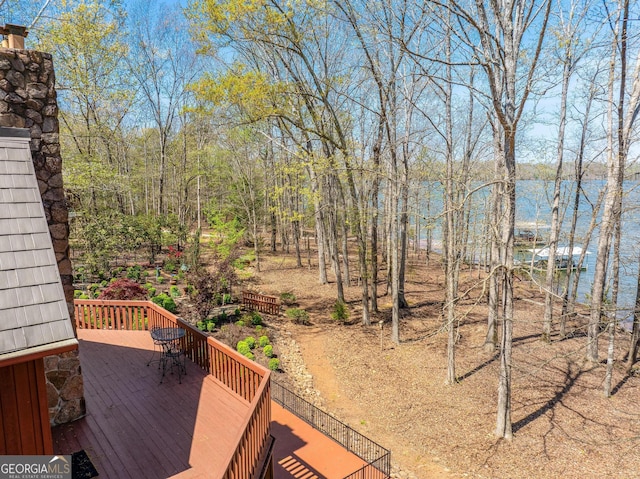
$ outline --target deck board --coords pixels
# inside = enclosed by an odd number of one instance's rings
[[[272,434],[276,439],[273,455],[274,465],[274,475],[276,479],[341,479],[358,470],[367,463],[356,456],[299,418],[272,401]]]
[[[53,428],[54,451],[62,455],[85,449],[102,478],[165,478],[177,475],[182,478],[193,477],[220,477],[239,431],[249,409],[248,403],[240,399],[188,360],[186,374],[179,385],[177,375],[168,374],[160,385],[160,373],[156,364],[146,365],[154,349],[148,331],[79,330],[80,358],[83,370],[87,416],[73,423]]]

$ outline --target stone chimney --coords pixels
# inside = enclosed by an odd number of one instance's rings
[[[59,137],[58,108],[52,54],[23,49],[17,45],[24,45],[25,28],[6,24],[0,32],[7,36],[8,48],[0,48],[0,126],[30,129],[31,136],[30,147],[36,175],[67,303],[72,323],[74,322],[72,266],[69,255],[69,236],[68,211],[64,195]],[[44,358],[50,419],[53,425],[72,421],[85,415],[84,392],[78,350]]]

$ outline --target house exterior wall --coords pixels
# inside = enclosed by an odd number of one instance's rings
[[[53,453],[53,444],[46,401],[44,401],[45,380],[42,358],[33,360],[5,367],[0,367],[0,383],[2,387],[0,391],[0,455],[47,455]]]
[[[69,249],[68,211],[64,195],[59,137],[58,109],[53,62],[51,54],[34,51],[0,48],[0,126],[26,128],[31,132],[30,148],[35,170],[69,312],[73,324],[74,313],[73,302],[73,280]],[[84,393],[78,351],[58,355],[44,360],[50,421],[52,425],[73,421],[85,415]]]

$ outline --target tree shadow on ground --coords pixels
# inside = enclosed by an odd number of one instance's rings
[[[479,365],[474,368],[463,375],[457,378],[458,382],[461,382],[476,373],[480,371],[494,362],[500,357],[499,353],[495,353],[491,358]]]
[[[573,374],[569,369],[565,376],[564,386],[554,394],[555,395],[539,408],[518,421],[514,422],[512,426],[512,429],[514,433],[532,422],[542,416],[549,411],[553,410],[557,404],[562,402],[563,399],[568,393],[583,373],[583,371],[579,370]]]
[[[611,390],[610,395],[613,396],[618,393],[623,386],[628,382],[632,375],[633,374],[627,373],[625,375],[615,387]]]

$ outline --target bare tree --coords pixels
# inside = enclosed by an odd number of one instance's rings
[[[626,161],[628,156],[633,128],[640,106],[640,51],[636,52],[636,61],[632,72],[628,72],[628,33],[630,0],[619,0],[609,19],[612,28],[609,79],[607,87],[608,95],[607,130],[607,188],[604,202],[593,282],[586,355],[588,360],[594,363],[599,361],[598,341],[602,316],[604,312],[604,298],[609,255],[616,225],[620,222],[622,205],[622,186]],[[631,84],[627,85],[627,76],[631,76]],[[630,86],[629,94],[627,89]]]
[[[560,208],[560,201],[562,184],[565,143],[565,134],[567,115],[567,102],[570,82],[577,65],[587,51],[580,43],[580,36],[584,29],[584,21],[590,7],[589,3],[577,2],[571,2],[566,13],[561,2],[558,2],[558,37],[562,39],[559,50],[559,62],[563,68],[561,87],[557,149],[556,172],[554,184],[551,214],[551,224],[549,242],[549,252],[545,280],[545,303],[542,339],[549,342],[551,338],[553,313],[553,285],[556,268],[556,255],[562,222]],[[573,249],[569,250],[571,269],[573,258]]]
[[[516,0],[506,0],[499,2],[488,2],[476,1],[472,8],[467,8],[456,1],[441,5],[451,10],[458,20],[459,28],[455,29],[456,35],[470,50],[485,71],[490,93],[490,100],[498,123],[503,137],[503,148],[504,168],[499,172],[504,190],[503,213],[497,226],[499,241],[499,261],[495,273],[499,273],[502,292],[502,334],[500,342],[500,364],[497,420],[495,434],[508,439],[512,438],[511,413],[511,357],[514,309],[513,300],[513,279],[514,261],[513,254],[515,218],[516,136],[520,119],[530,93],[548,22],[551,6],[550,0],[535,2]],[[525,34],[532,45],[526,66],[522,61]],[[479,38],[479,45],[471,32]],[[525,79],[519,84],[521,78]]]

